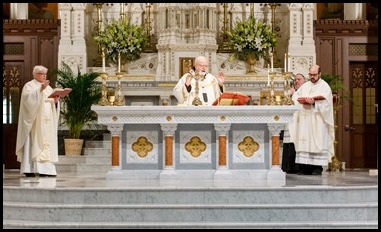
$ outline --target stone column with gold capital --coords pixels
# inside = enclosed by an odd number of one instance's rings
[[[227,169],[227,161],[228,163],[227,156],[227,147],[228,141],[227,136],[231,126],[231,124],[214,124],[214,128],[215,128],[218,139],[218,158],[217,169]]]
[[[268,126],[271,138],[270,141],[271,146],[269,146],[271,154],[271,162],[272,166],[280,166],[279,157],[279,147],[280,149],[279,143],[280,131],[284,129],[284,125],[274,124],[268,124]]]
[[[112,171],[119,170],[121,170],[120,162],[120,152],[121,148],[120,139],[121,133],[123,129],[124,124],[110,124],[112,125],[108,125],[107,128],[111,133],[111,141],[112,155],[111,159]]]
[[[279,137],[280,131],[284,129],[284,124],[268,124],[268,129],[270,134],[269,147],[269,154],[270,162],[271,166],[267,176],[268,181],[269,180],[278,180],[283,179],[285,183],[285,174],[280,167],[279,156],[280,145],[279,144]]]
[[[164,145],[165,145],[164,149],[164,153],[165,157],[164,158],[164,170],[173,170],[174,168],[174,155],[173,157],[174,149],[174,138],[173,140],[174,134],[177,128],[177,124],[161,124],[161,128],[163,132],[164,136]]]

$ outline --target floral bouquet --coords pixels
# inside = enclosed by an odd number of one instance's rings
[[[106,26],[104,30],[94,37],[95,42],[102,48],[106,50],[108,58],[115,62],[117,61],[119,52],[121,55],[121,60],[127,61],[136,59],[140,58],[140,55],[145,48],[148,44],[149,40],[149,36],[144,29],[144,28],[138,25],[134,25],[124,21],[119,21],[114,19],[111,23]]]
[[[241,60],[246,61],[249,56],[253,56],[257,60],[262,57],[267,57],[271,48],[275,47],[277,43],[277,38],[276,34],[272,32],[272,28],[268,25],[261,21],[255,19],[254,17],[250,16],[249,20],[243,21],[239,21],[232,30],[227,32],[228,38],[228,46],[235,51],[233,57]]]

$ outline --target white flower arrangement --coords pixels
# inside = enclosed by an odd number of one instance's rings
[[[232,30],[227,32],[228,38],[228,43],[229,47],[235,51],[233,56],[237,59],[247,61],[248,55],[252,55],[257,60],[262,57],[267,57],[271,48],[275,47],[277,43],[277,38],[276,34],[272,32],[272,28],[268,25],[261,21],[255,19],[254,17],[250,16],[249,20],[243,21],[239,21]]]
[[[144,28],[138,25],[134,25],[124,21],[114,20],[104,28],[104,30],[94,37],[95,42],[102,48],[106,49],[107,55],[108,58],[115,62],[118,57],[119,51],[121,55],[121,59],[126,61],[138,59],[145,48],[148,44],[149,40],[149,37]]]

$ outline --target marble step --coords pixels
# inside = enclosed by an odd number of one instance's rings
[[[172,186],[170,182],[158,185],[157,181],[139,180],[121,180],[124,185],[133,184],[140,184],[136,187],[122,188],[116,190],[112,188],[93,188],[89,189],[73,188],[69,190],[51,189],[35,189],[29,190],[30,193],[23,196],[18,195],[19,190],[10,188],[3,189],[3,202],[57,203],[58,204],[71,204],[82,202],[89,204],[107,205],[112,204],[132,204],[136,205],[153,204],[193,204],[200,205],[204,204],[208,205],[229,203],[238,205],[243,204],[275,205],[280,204],[313,205],[326,204],[330,205],[347,204],[365,204],[378,203],[378,186],[363,186],[357,188],[356,186],[342,187],[333,187],[316,186],[316,188],[288,187],[273,187],[269,188],[251,187],[220,187],[216,186],[211,191],[202,187],[196,187]],[[182,184],[192,186],[193,181],[183,181]],[[96,178],[101,175],[89,175],[88,178]],[[50,179],[35,180],[48,182]],[[202,180],[199,180],[197,184],[202,186]],[[54,193],[54,199],[50,198]]]
[[[85,141],[85,145],[81,156],[59,156],[59,161],[56,165],[56,169],[58,173],[67,172],[100,172],[105,173],[111,169],[111,141],[107,141],[107,139],[111,139],[106,135],[104,135],[106,141]]]
[[[106,147],[90,148],[86,147],[84,148],[83,149],[83,155],[85,156],[102,155],[111,157],[111,147]]]
[[[105,204],[101,205],[96,203],[91,204],[75,203],[70,204],[17,202],[11,202],[3,201],[3,219],[16,220],[21,218],[27,221],[46,221],[49,217],[49,221],[56,222],[121,222],[125,221],[134,222],[148,223],[157,222],[192,222],[196,221],[213,222],[238,222],[243,223],[271,221],[297,222],[314,221],[323,221],[346,222],[378,220],[378,203],[365,203],[323,204],[236,204],[227,202],[220,204],[198,204],[194,203],[182,204],[158,204],[154,203],[136,204]]]
[[[182,222],[147,222],[143,223],[139,222],[130,222],[126,221],[120,222],[78,222],[74,223],[70,222],[48,222],[36,221],[14,220],[3,220],[3,229],[36,229],[40,228],[63,229],[317,229],[315,228],[324,229],[378,229],[378,220],[367,221],[363,222],[343,222],[321,221],[293,222],[274,221],[268,222],[206,222],[202,221]]]

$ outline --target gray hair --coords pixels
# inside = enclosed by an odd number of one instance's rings
[[[38,73],[44,73],[46,74],[48,70],[45,66],[39,65],[38,65],[34,67],[33,72],[33,76],[34,76]]]

